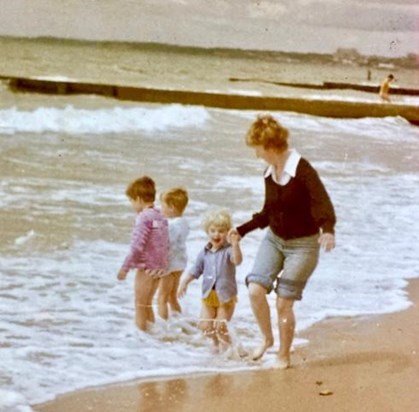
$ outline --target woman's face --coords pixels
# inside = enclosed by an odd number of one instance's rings
[[[257,145],[259,146],[254,146],[256,157],[261,159],[263,160],[267,163],[271,165],[275,163],[275,161],[278,157],[278,152],[272,148],[268,148],[268,149],[265,148],[261,145]]]

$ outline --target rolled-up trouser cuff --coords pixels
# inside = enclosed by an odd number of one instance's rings
[[[245,281],[247,287],[248,287],[250,283],[255,283],[260,285],[266,289],[268,294],[273,290],[273,286],[272,283],[268,277],[255,274],[251,273],[246,276]]]

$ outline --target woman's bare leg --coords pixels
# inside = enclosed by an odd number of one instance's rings
[[[280,347],[278,355],[278,367],[282,369],[287,369],[290,365],[290,351],[294,336],[295,326],[295,317],[293,309],[294,300],[290,299],[284,299],[277,297],[277,308],[279,329],[280,339]]]
[[[266,295],[266,289],[262,286],[256,283],[250,283],[248,288],[249,290],[249,294],[252,310],[257,322],[263,337],[263,341],[259,348],[254,351],[252,356],[253,360],[257,360],[261,358],[268,348],[272,346],[274,342],[274,338],[273,337],[270,310]]]

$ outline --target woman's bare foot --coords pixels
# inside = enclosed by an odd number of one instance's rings
[[[252,356],[252,360],[256,360],[254,361],[261,359],[264,354],[268,348],[273,346],[273,339],[266,339],[260,346],[253,351]]]
[[[278,355],[278,356],[277,360],[275,364],[278,369],[284,370],[289,368],[290,366],[290,356],[288,356]]]

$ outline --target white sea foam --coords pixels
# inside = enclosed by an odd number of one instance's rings
[[[82,134],[125,133],[142,131],[149,133],[172,129],[180,129],[184,127],[198,127],[203,126],[209,117],[207,110],[202,107],[187,107],[179,105],[169,105],[157,109],[130,107],[117,107],[110,109],[80,109],[69,106],[63,109],[52,107],[43,107],[30,111],[25,111],[14,108],[0,110],[0,122],[2,126],[0,131],[5,130],[5,134],[16,133],[41,133],[50,132],[74,134]]]
[[[21,394],[11,391],[0,390],[0,412],[32,412],[32,410],[28,404],[27,400]]]
[[[62,120],[56,123],[56,136],[44,135],[50,124],[31,112],[16,112],[30,117],[19,119],[31,122],[24,133],[18,128],[17,117],[8,125],[15,129],[14,139],[2,136],[2,170],[8,170],[0,184],[0,200],[4,224],[11,214],[20,225],[6,224],[2,232],[0,264],[0,345],[0,381],[4,396],[0,396],[0,411],[28,411],[29,405],[71,390],[131,379],[184,374],[195,372],[220,372],[274,367],[275,354],[272,350],[258,363],[238,358],[234,352],[214,357],[197,328],[200,309],[200,282],[193,282],[183,302],[184,314],[166,323],[158,320],[150,335],[138,332],[133,323],[133,274],[124,282],[117,282],[116,273],[128,249],[130,226],[133,218],[124,194],[126,180],[136,173],[139,162],[143,171],[157,177],[160,188],[185,182],[192,197],[185,216],[190,220],[191,232],[188,242],[189,266],[206,241],[201,225],[202,214],[210,207],[223,206],[231,208],[235,223],[240,224],[262,207],[264,166],[242,142],[245,129],[257,112],[246,112],[158,106],[127,111],[123,108],[109,110],[48,109]],[[399,119],[339,120],[276,112],[275,116],[290,128],[293,145],[317,167],[335,204],[338,220],[336,250],[330,254],[322,253],[320,263],[305,292],[304,300],[296,306],[299,331],[328,316],[351,316],[386,313],[405,309],[411,304],[404,290],[406,279],[418,277],[419,223],[416,216],[419,196],[419,170],[415,160],[419,154],[419,130]],[[260,335],[251,312],[244,280],[251,267],[264,231],[256,231],[243,238],[244,263],[238,268],[239,302],[231,326],[239,348],[250,349],[259,343]],[[132,120],[140,113],[145,117],[133,127],[127,121],[116,135],[111,126],[118,112]],[[93,133],[93,126],[109,133],[87,139],[82,133]],[[57,149],[64,155],[63,171],[56,170]],[[154,128],[157,119],[169,129]],[[88,118],[99,113],[100,124]],[[274,310],[274,297],[272,293],[267,299]],[[307,342],[296,339],[296,349]],[[3,109],[1,116],[12,113]]]

